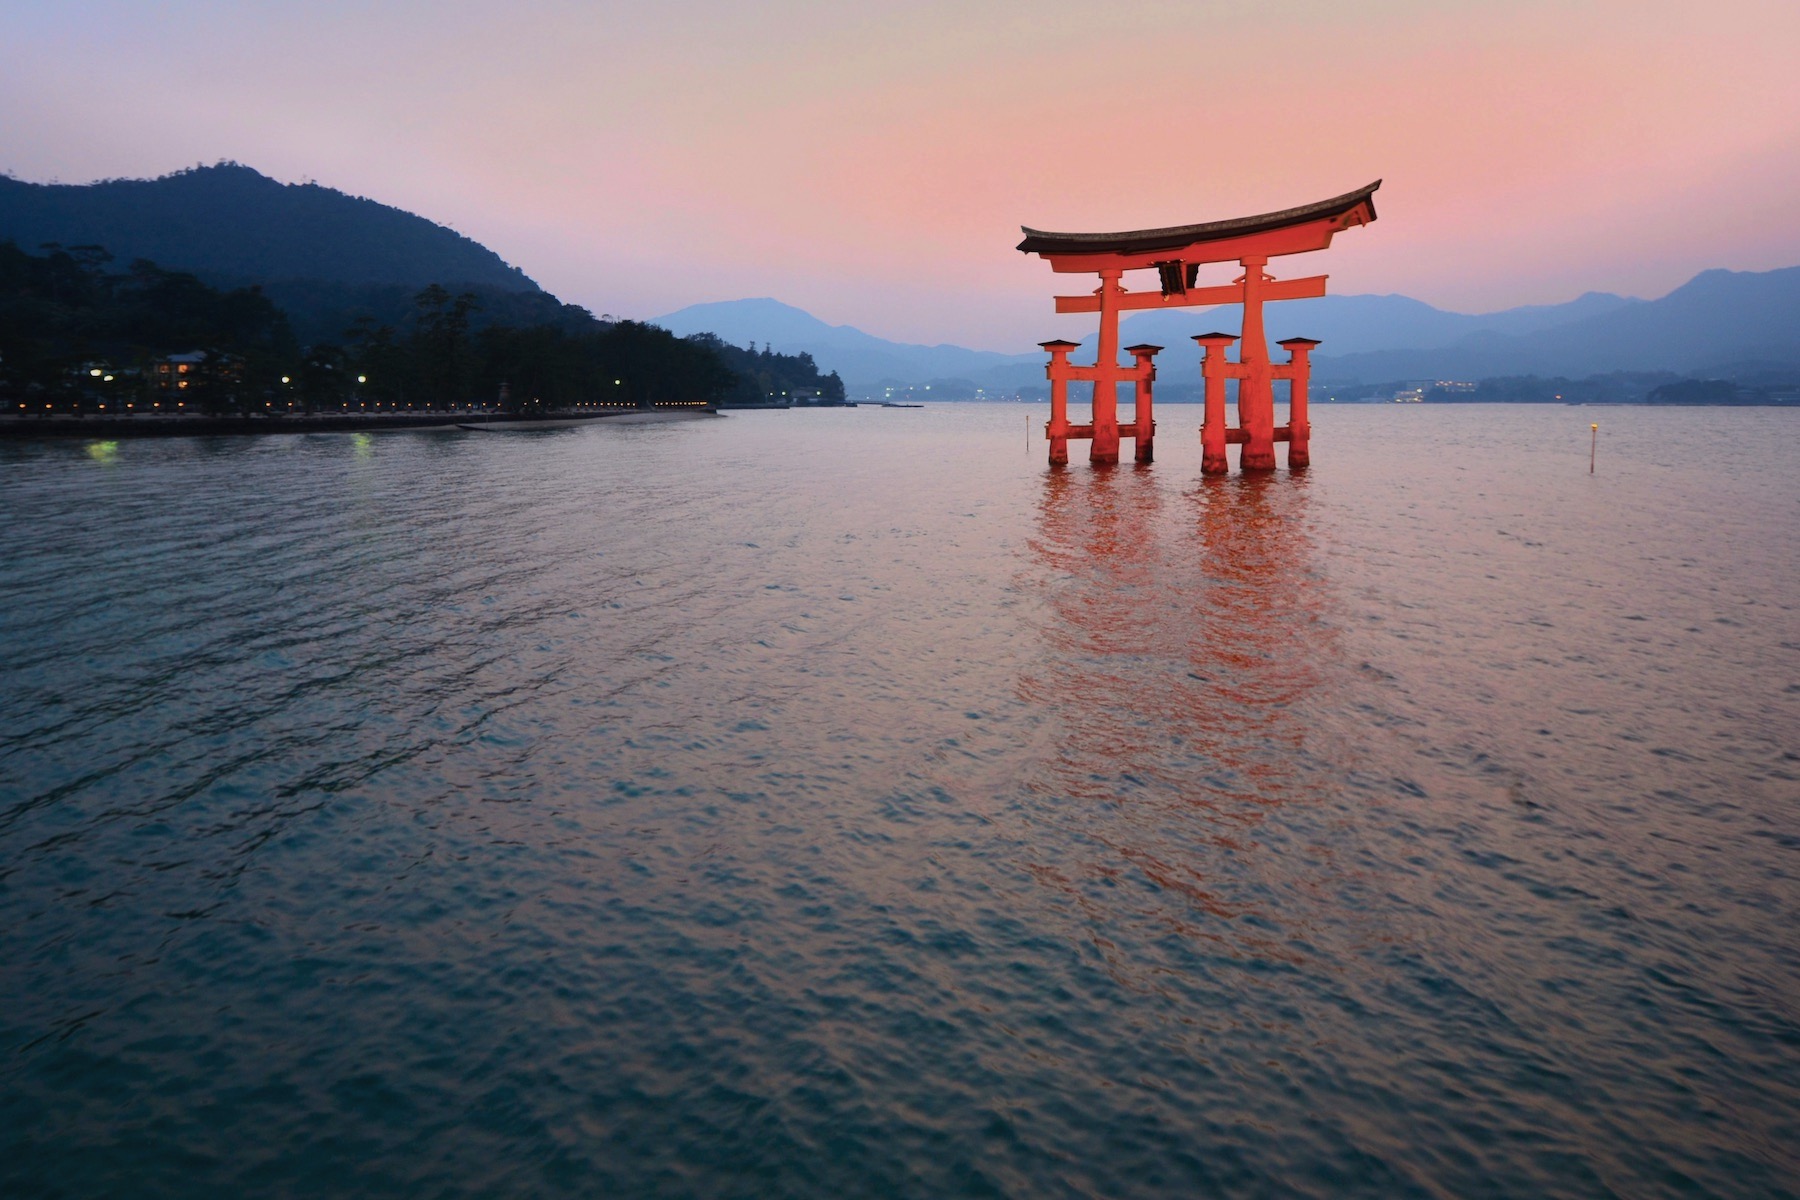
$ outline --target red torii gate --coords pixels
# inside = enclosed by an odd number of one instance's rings
[[[1040,344],[1049,352],[1052,414],[1046,428],[1052,465],[1068,463],[1067,439],[1089,438],[1091,463],[1117,463],[1121,436],[1134,437],[1136,462],[1152,461],[1155,424],[1152,409],[1153,359],[1161,346],[1128,346],[1134,366],[1118,366],[1119,316],[1122,311],[1242,303],[1244,312],[1241,336],[1219,333],[1198,334],[1205,387],[1202,473],[1228,472],[1226,445],[1240,443],[1242,470],[1273,470],[1275,441],[1289,442],[1289,468],[1308,466],[1307,384],[1313,339],[1293,338],[1278,343],[1290,353],[1286,363],[1270,363],[1261,308],[1265,301],[1325,296],[1327,276],[1278,281],[1263,270],[1271,257],[1325,249],[1336,232],[1375,220],[1372,198],[1381,181],[1327,201],[1262,215],[1177,227],[1103,234],[1046,232],[1025,227],[1019,251],[1041,255],[1057,273],[1097,273],[1101,286],[1091,295],[1054,297],[1057,313],[1099,312],[1100,324],[1096,362],[1090,366],[1070,364],[1067,356],[1078,344],[1060,340]],[[1067,386],[1070,381],[1093,381],[1091,424],[1071,425],[1067,417]],[[1245,272],[1229,286],[1196,287],[1199,265],[1236,260]],[[1124,271],[1156,269],[1159,292],[1129,292],[1120,283]],[[1287,380],[1290,388],[1290,424],[1274,425],[1273,380]],[[1132,422],[1118,422],[1117,385],[1127,380],[1137,385]],[[1225,380],[1238,379],[1238,427],[1225,425]],[[1225,359],[1225,347],[1240,342],[1237,361]]]

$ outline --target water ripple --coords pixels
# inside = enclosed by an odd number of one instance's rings
[[[106,463],[59,443],[0,452],[0,1193],[23,1194],[1383,1195],[1800,1195],[1797,825],[1794,414],[1767,410],[1621,411],[1599,476],[1586,475],[1587,428],[1562,409],[1322,407],[1316,467],[1304,477],[1202,479],[1196,439],[1169,435],[1153,468],[1049,473],[1019,454],[1016,406],[776,413],[508,438],[435,433],[128,442]]]

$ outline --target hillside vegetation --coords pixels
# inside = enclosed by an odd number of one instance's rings
[[[129,412],[155,409],[231,413],[334,409],[417,410],[497,403],[504,387],[507,408],[521,412],[595,404],[645,405],[676,401],[766,402],[799,388],[817,389],[825,399],[843,399],[836,376],[822,376],[810,357],[740,349],[708,336],[682,338],[657,327],[629,321],[601,322],[578,309],[549,324],[478,323],[482,297],[432,284],[411,295],[410,311],[398,325],[360,316],[336,339],[301,346],[284,312],[258,287],[223,289],[141,258],[120,272],[103,246],[59,247],[40,257],[0,241],[0,396],[8,413]],[[172,375],[170,356],[203,354]]]
[[[578,326],[586,313],[547,294],[527,275],[478,242],[413,213],[315,184],[283,184],[235,162],[182,170],[153,180],[111,180],[82,185],[38,184],[0,177],[0,236],[29,251],[60,246],[103,245],[124,262],[144,258],[226,290],[256,285],[286,313],[296,337],[305,344],[333,341],[359,315],[398,326],[410,317],[414,293],[433,283],[480,298],[475,324]]]

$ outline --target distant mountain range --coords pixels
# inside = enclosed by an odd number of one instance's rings
[[[288,313],[302,342],[336,341],[358,313],[400,326],[413,313],[413,293],[431,282],[479,294],[484,322],[590,327],[593,316],[550,295],[491,250],[421,216],[314,184],[284,185],[240,164],[222,163],[148,180],[116,180],[84,185],[33,184],[0,176],[0,236],[33,253],[44,243],[105,245],[121,267],[140,256],[227,288],[255,283]],[[1564,304],[1528,306],[1478,316],[1445,311],[1403,296],[1346,295],[1273,304],[1268,309],[1269,337],[1310,336],[1324,342],[1315,355],[1315,378],[1350,383],[1530,375],[1582,376],[1619,371],[1729,374],[1750,364],[1800,370],[1800,267],[1764,272],[1706,271],[1663,298],[1646,301],[1593,292]],[[678,335],[709,331],[736,345],[755,342],[782,353],[810,353],[823,371],[837,371],[854,393],[873,394],[885,385],[939,385],[943,394],[1001,393],[1043,386],[1042,355],[896,342],[823,320],[771,298],[694,305],[653,320]],[[1237,308],[1141,312],[1121,322],[1122,344],[1145,341],[1166,346],[1158,364],[1163,386],[1198,380],[1194,333],[1239,327]]]
[[[1266,309],[1270,342],[1302,335],[1324,342],[1314,356],[1317,379],[1364,383],[1434,378],[1469,379],[1531,374],[1579,377],[1616,371],[1722,372],[1773,365],[1800,367],[1800,267],[1764,272],[1707,271],[1661,299],[1647,301],[1593,292],[1563,304],[1526,306],[1480,315],[1449,312],[1404,296],[1348,295],[1278,303]],[[950,346],[923,346],[886,341],[849,326],[831,326],[800,310],[766,298],[693,306],[654,320],[678,333],[710,327],[729,340],[766,342],[783,353],[808,352],[825,368],[837,369],[854,391],[934,382],[947,393],[1042,387],[1042,354],[1009,355]],[[1190,337],[1216,328],[1235,333],[1242,319],[1235,305],[1215,308],[1138,313],[1121,321],[1121,344],[1146,342],[1166,347],[1157,362],[1164,383],[1197,378],[1199,354]],[[1098,338],[1090,334],[1075,359],[1092,358]]]
[[[1512,375],[1581,377],[1612,372],[1665,370],[1687,375],[1735,376],[1755,369],[1800,369],[1800,266],[1761,272],[1706,271],[1659,299],[1622,305],[1522,332],[1483,329],[1438,347],[1380,348],[1322,357],[1319,375],[1366,381],[1433,378],[1475,379]]]
[[[835,370],[846,382],[868,390],[887,382],[921,385],[934,379],[1005,380],[1028,377],[1033,368],[1042,377],[1041,354],[1015,355],[948,345],[930,346],[889,341],[850,326],[833,326],[800,309],[767,297],[693,305],[650,321],[681,336],[710,331],[729,342],[766,344],[779,353],[811,353],[823,370]]]

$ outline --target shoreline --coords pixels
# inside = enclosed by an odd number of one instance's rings
[[[658,423],[717,416],[715,409],[684,407],[661,409],[626,409],[597,413],[563,411],[534,419],[475,410],[373,414],[354,413],[266,416],[168,416],[162,415],[104,416],[0,417],[0,440],[25,440],[58,438],[97,439],[197,436],[230,436],[340,432],[422,431],[458,431],[461,426],[491,421],[514,430],[560,427],[597,422],[628,424]]]

